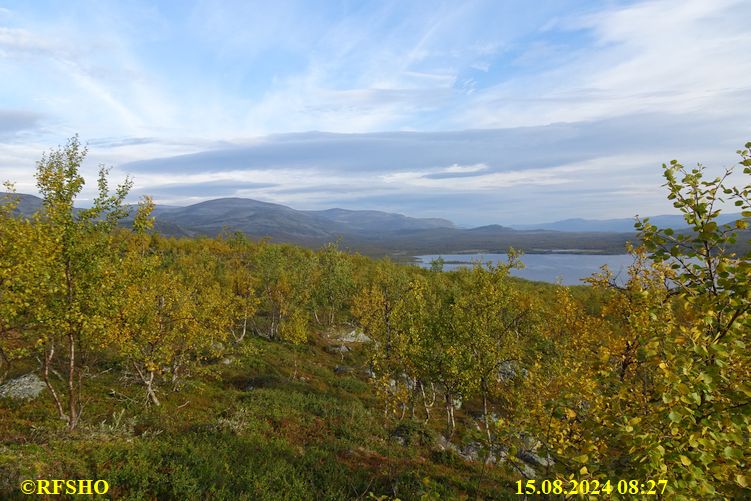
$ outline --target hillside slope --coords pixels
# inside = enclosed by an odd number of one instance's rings
[[[344,354],[330,353],[341,342],[329,335],[321,335],[310,345],[296,346],[252,338],[204,368],[207,375],[163,397],[161,407],[145,406],[140,387],[114,374],[104,359],[97,367],[98,376],[84,381],[86,393],[92,395],[85,409],[85,423],[73,434],[64,433],[45,393],[30,401],[0,401],[0,499],[25,499],[17,487],[26,478],[89,478],[106,480],[110,486],[109,497],[120,499],[185,499],[250,500],[267,499],[336,500],[369,499],[369,493],[412,499],[431,493],[431,499],[454,499],[469,496],[485,499],[513,499],[515,474],[509,466],[486,468],[478,461],[468,460],[450,450],[442,451],[437,441],[443,420],[439,414],[429,426],[383,419],[382,406],[368,380],[364,354],[357,343],[347,343],[352,350]],[[472,419],[462,411],[458,419]]]

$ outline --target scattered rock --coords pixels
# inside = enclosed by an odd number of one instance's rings
[[[523,450],[526,450],[532,452],[536,452],[539,447],[541,443],[537,438],[525,432],[521,432],[519,435],[522,445]]]
[[[351,350],[348,346],[344,345],[329,345],[325,347],[325,351],[332,354],[338,354],[342,355],[351,351]]]
[[[450,440],[446,439],[443,435],[439,435],[436,440],[435,444],[437,449],[441,451],[445,451],[448,450],[456,452],[458,455],[459,451],[457,446],[453,444]]]
[[[352,367],[336,365],[334,369],[334,373],[339,375],[344,374],[349,374],[355,371]]]
[[[459,447],[454,444],[442,435],[439,435],[435,441],[435,448],[439,451],[452,451],[465,461],[478,462],[484,458],[486,464],[499,464],[505,462],[507,457],[507,449],[500,447],[494,447],[488,452],[480,442],[475,441],[467,443]]]
[[[344,335],[339,338],[341,342],[358,343],[367,343],[372,340],[359,329],[353,329],[352,331]]]
[[[536,470],[529,465],[524,463],[513,463],[513,462],[509,464],[511,464],[513,468],[523,476],[528,479],[532,479],[536,478],[537,474]]]
[[[464,460],[475,462],[479,460],[481,449],[481,445],[477,442],[469,442],[469,443],[462,445],[459,450],[459,454]]]
[[[461,446],[459,453],[461,457],[468,461],[476,462],[479,461],[482,454],[482,445],[478,442],[470,442]]]
[[[226,357],[220,362],[224,365],[230,365],[234,363],[235,361],[236,360],[232,357]]]
[[[463,402],[461,397],[454,397],[452,403],[453,406],[455,410],[460,410]]]
[[[517,453],[517,457],[526,463],[538,467],[545,468],[552,467],[556,462],[550,457],[542,457],[536,453],[531,451],[526,451],[524,450]]]
[[[519,362],[511,360],[512,361],[505,361],[501,363],[497,371],[496,376],[497,382],[502,383],[509,383],[520,377],[522,378],[526,378],[528,374],[527,369],[521,366]]]
[[[412,378],[406,374],[403,373],[399,375],[398,374],[397,379],[392,379],[394,378],[389,379],[389,386],[392,388],[396,388],[400,384],[404,384],[404,385],[408,391],[412,391],[416,388],[417,380]]]
[[[363,375],[368,378],[370,379],[374,379],[376,378],[376,374],[375,373],[371,368],[368,368],[363,371]]]
[[[482,411],[477,411],[475,412],[471,412],[470,414],[474,421],[474,426],[477,431],[485,431],[485,417]],[[491,430],[495,429],[495,425],[499,420],[499,416],[495,413],[489,413],[488,418],[488,423]],[[491,432],[491,437],[495,437],[495,434]]]
[[[35,374],[30,373],[8,381],[4,384],[0,386],[0,397],[22,400],[28,400],[36,398],[46,387],[46,383]]]
[[[459,451],[460,456],[467,461],[478,462],[485,458],[485,464],[494,464],[504,462],[506,458],[506,451],[501,449],[497,450],[492,449],[488,452],[480,442],[473,441],[462,446]]]
[[[525,477],[533,479],[536,478],[537,474],[535,470],[531,467],[528,465],[522,465],[522,473]]]

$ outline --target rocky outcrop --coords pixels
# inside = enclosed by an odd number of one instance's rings
[[[459,448],[449,440],[444,437],[443,435],[439,435],[436,439],[435,446],[440,451],[445,451],[449,450],[454,452],[459,453]]]
[[[0,397],[21,400],[28,400],[36,398],[46,387],[46,383],[35,374],[31,373],[8,381],[0,386]]]
[[[342,335],[338,337],[339,341],[343,342],[352,343],[367,343],[372,340],[359,329],[354,329],[350,332]]]
[[[325,351],[332,354],[336,354],[343,355],[346,353],[350,352],[351,350],[348,346],[341,344],[339,345],[329,345],[325,347]]]
[[[435,441],[435,448],[440,451],[451,451],[455,453],[460,457],[466,461],[474,462],[478,462],[484,459],[486,464],[499,464],[505,462],[507,457],[507,453],[505,449],[501,447],[493,447],[489,452],[479,441],[472,441],[459,446],[456,445],[440,434]]]
[[[529,451],[519,451],[516,456],[523,461],[535,467],[543,468],[547,468],[551,467],[556,463],[550,456],[543,457],[539,455],[535,452]]]
[[[459,455],[467,461],[480,462],[484,457],[485,464],[495,464],[504,462],[506,458],[506,452],[500,449],[494,448],[488,451],[480,442],[473,441],[463,445],[459,450]]]
[[[490,465],[500,465],[505,463],[514,471],[526,478],[536,478],[539,472],[554,466],[555,462],[549,455],[541,455],[538,450],[539,442],[533,437],[527,434],[522,434],[521,439],[523,448],[512,458],[508,458],[508,449],[501,445],[494,445],[488,450],[480,441],[471,441],[461,445],[456,445],[442,435],[438,436],[433,444],[438,451],[451,451],[464,460],[470,462],[478,462],[483,461]]]
[[[529,479],[533,479],[537,477],[537,471],[529,465],[524,463],[510,463],[514,469],[524,477]]]

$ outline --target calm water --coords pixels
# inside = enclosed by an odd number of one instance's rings
[[[555,283],[559,281],[565,285],[582,285],[581,279],[588,277],[599,271],[601,266],[607,264],[616,275],[620,272],[622,278],[626,273],[626,269],[633,261],[633,257],[629,255],[556,254],[524,254],[521,259],[525,266],[523,270],[512,270],[512,275],[531,280]],[[491,261],[495,263],[507,261],[506,254],[447,254],[445,255],[431,255],[417,256],[420,266],[429,268],[432,260],[442,257],[446,262],[443,269],[447,271],[463,266],[471,266],[473,262],[480,261],[484,263]]]

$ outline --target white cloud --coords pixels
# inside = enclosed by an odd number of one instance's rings
[[[3,142],[0,146],[0,176],[19,180],[19,186],[33,192],[33,164],[42,151],[76,132],[92,141],[90,173],[98,162],[119,165],[118,174],[135,169],[137,187],[159,189],[183,182],[186,189],[163,194],[171,204],[202,199],[201,186],[239,186],[232,193],[302,206],[328,206],[331,200],[388,205],[401,211],[436,215],[442,196],[467,210],[467,217],[484,217],[499,222],[536,204],[562,213],[595,210],[604,215],[630,215],[640,207],[661,208],[658,163],[676,157],[723,166],[751,129],[751,33],[747,27],[751,4],[738,1],[666,0],[569,6],[496,2],[465,2],[436,5],[382,2],[368,8],[310,9],[305,3],[256,5],[199,2],[177,16],[168,5],[102,4],[60,22],[53,13],[21,14],[0,11],[0,106],[16,114],[6,115]],[[148,171],[128,163],[152,159]],[[285,134],[310,130],[347,134]],[[206,154],[168,159],[209,150]]]
[[[0,27],[0,48],[4,57],[9,57],[12,55],[16,55],[20,52],[29,52],[48,51],[52,49],[51,46],[28,31],[23,29],[17,29],[5,27]]]
[[[501,84],[478,95],[474,104],[453,122],[457,127],[469,122],[480,127],[537,125],[556,122],[590,120],[627,114],[646,112],[680,113],[698,111],[713,113],[719,107],[726,109],[733,106],[751,104],[751,34],[745,20],[751,16],[751,3],[737,1],[667,0],[643,2],[624,7],[614,7],[592,14],[557,22],[555,26],[568,31],[586,30],[594,39],[592,45],[576,48],[572,58],[555,67]]]
[[[481,164],[468,165],[464,165],[454,164],[440,171],[446,173],[469,173],[482,171],[488,169],[487,165],[480,163]]]

